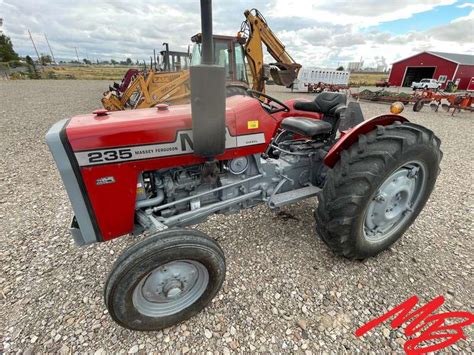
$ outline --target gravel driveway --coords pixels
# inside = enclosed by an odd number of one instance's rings
[[[405,339],[400,330],[392,330],[386,323],[358,339],[353,334],[358,327],[416,294],[424,304],[440,294],[446,298],[443,311],[474,311],[473,246],[473,144],[474,114],[460,113],[453,117],[443,112],[434,114],[426,108],[416,114],[408,107],[405,114],[409,119],[432,129],[442,140],[444,159],[436,188],[423,212],[401,240],[388,251],[364,262],[353,262],[334,256],[315,235],[312,214],[317,201],[313,199],[284,208],[279,215],[262,206],[230,216],[213,216],[198,228],[219,241],[226,254],[228,270],[223,289],[207,309],[183,324],[158,332],[141,333],[122,329],[109,318],[103,302],[102,287],[110,266],[122,251],[137,240],[131,237],[82,248],[75,247],[67,229],[72,211],[44,138],[49,127],[58,120],[98,108],[100,95],[110,83],[97,81],[0,81],[0,202],[1,310],[0,319],[3,349],[8,352],[129,352],[157,351],[161,353],[244,352],[317,352],[330,350],[334,352],[401,352]],[[472,327],[466,330],[467,340],[458,341],[450,350],[474,352]],[[368,116],[388,112],[388,105],[363,103],[363,111]],[[275,95],[281,98],[293,96],[280,89]]]

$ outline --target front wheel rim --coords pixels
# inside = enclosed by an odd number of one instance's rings
[[[207,268],[202,264],[194,260],[183,259],[170,262],[156,268],[143,277],[134,289],[132,297],[133,304],[139,313],[151,317],[163,317],[172,315],[178,313],[194,304],[202,295],[208,286],[209,280],[209,274]]]
[[[416,210],[424,194],[427,177],[426,169],[423,163],[417,161],[413,161],[405,164],[396,170],[383,182],[370,201],[366,211],[364,225],[363,229],[365,238],[369,243],[378,243],[386,240],[390,238],[406,225],[411,216]]]

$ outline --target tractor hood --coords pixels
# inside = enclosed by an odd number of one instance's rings
[[[164,105],[159,109],[155,108],[126,111],[107,112],[103,115],[93,114],[82,115],[71,118],[66,127],[67,137],[74,152],[125,146],[142,145],[175,141],[177,134],[181,131],[192,131],[191,105],[182,105],[170,106]],[[227,99],[226,105],[226,126],[230,134],[235,135],[235,115],[249,107],[260,108],[258,101],[249,97],[238,96]]]

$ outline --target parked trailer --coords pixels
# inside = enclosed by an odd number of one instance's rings
[[[344,86],[348,85],[350,77],[350,73],[347,71],[340,71],[328,69],[320,68],[308,67],[304,67],[300,69],[297,79],[294,82],[292,87],[293,91],[308,91],[312,87],[316,87],[319,83],[326,84]]]

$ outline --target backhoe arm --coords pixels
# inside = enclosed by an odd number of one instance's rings
[[[270,29],[266,21],[258,10],[254,9],[250,10],[246,10],[244,14],[246,18],[241,31],[242,32],[248,31],[248,39],[245,45],[246,53],[253,79],[253,89],[259,91],[264,92],[266,76],[263,59],[263,53],[262,42],[267,48],[268,53],[276,60],[276,63],[272,63],[270,69],[270,73],[273,79],[276,84],[286,86],[291,85],[296,78],[301,65],[295,62],[293,58],[288,54],[283,44]]]

